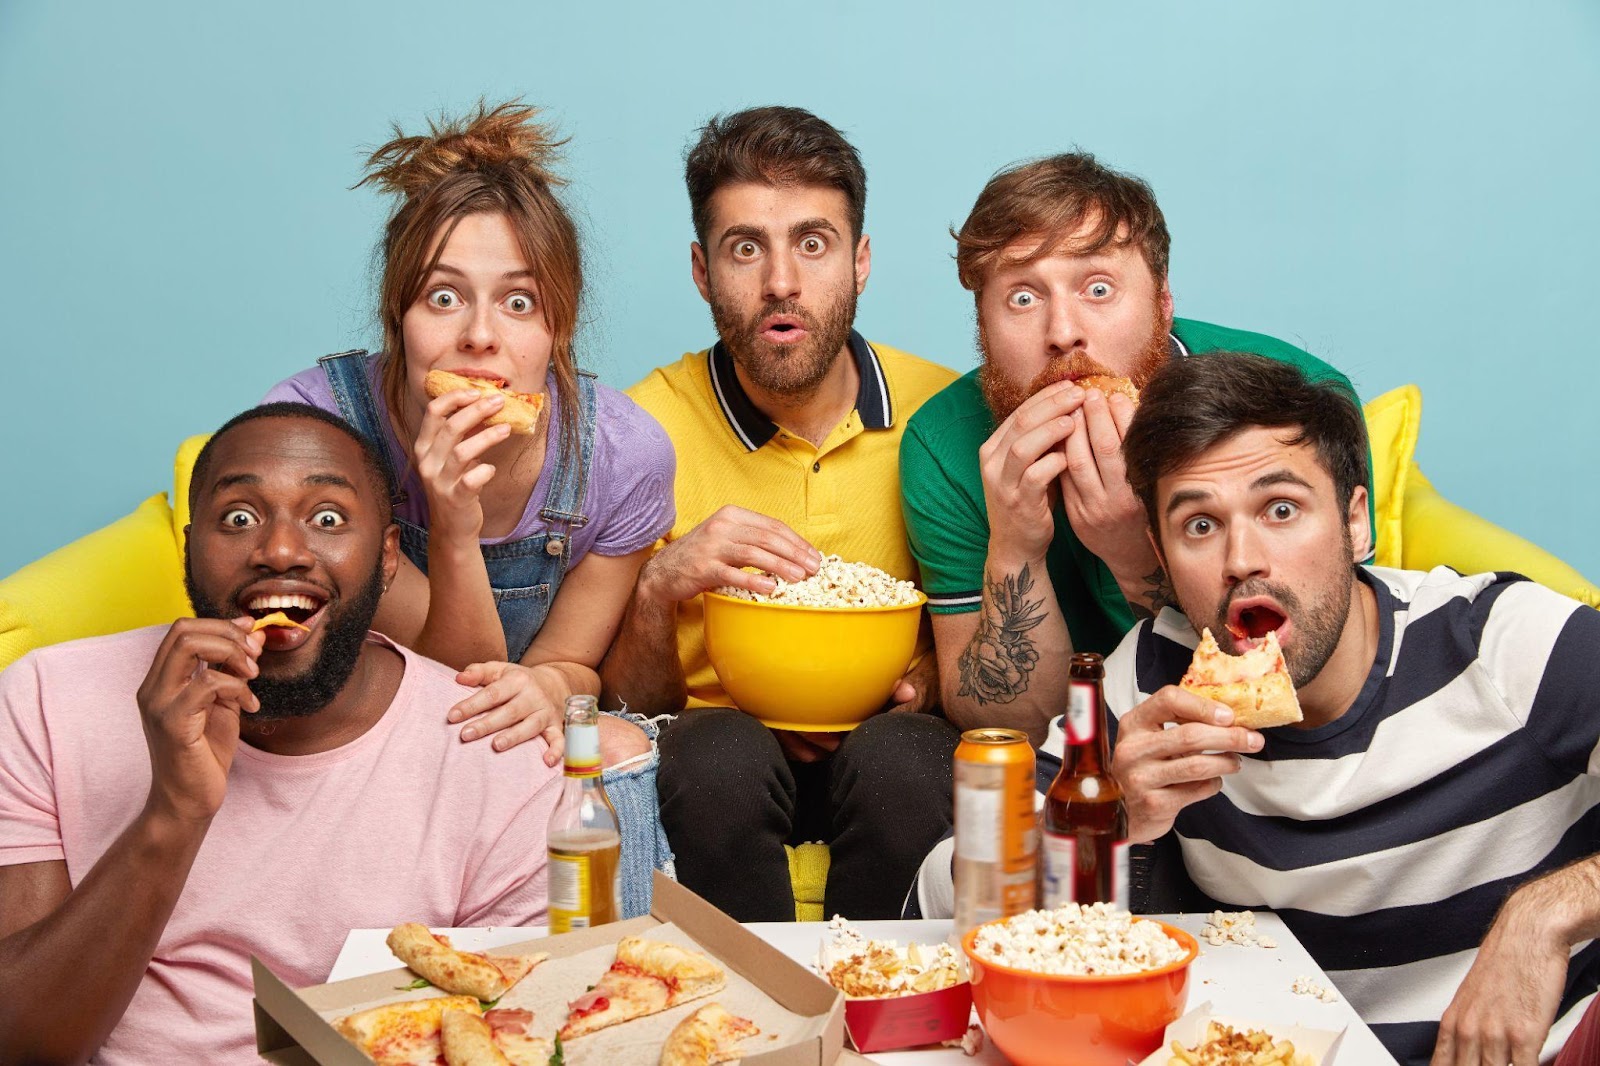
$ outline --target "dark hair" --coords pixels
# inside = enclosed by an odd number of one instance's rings
[[[685,156],[685,174],[696,238],[705,248],[709,226],[709,203],[714,193],[723,186],[739,183],[756,183],[777,186],[825,186],[841,190],[847,201],[852,244],[860,239],[863,231],[866,196],[866,176],[858,152],[835,127],[802,108],[767,106],[712,117],[700,130],[698,139]]]
[[[1221,352],[1170,360],[1141,391],[1139,404],[1122,446],[1130,483],[1144,504],[1151,527],[1159,539],[1156,487],[1158,479],[1187,465],[1209,449],[1248,427],[1296,427],[1297,433],[1287,444],[1311,444],[1334,483],[1337,500],[1347,507],[1356,488],[1368,484],[1368,449],[1365,420],[1354,398],[1342,383],[1331,380],[1312,381],[1293,365],[1254,354]]]
[[[1151,187],[1141,179],[1100,165],[1091,154],[1072,152],[1014,165],[995,174],[983,189],[959,232],[951,230],[957,244],[956,259],[960,284],[971,292],[981,292],[984,276],[1011,242],[1026,236],[1041,238],[1040,245],[1024,262],[1047,255],[1091,218],[1095,223],[1094,232],[1072,250],[1077,254],[1093,254],[1113,244],[1138,246],[1159,286],[1167,279],[1171,238]]]
[[[363,471],[379,504],[382,525],[387,526],[392,520],[392,504],[389,485],[384,463],[376,444],[360,433],[342,418],[325,410],[308,404],[293,402],[273,402],[249,409],[231,418],[208,439],[194,462],[189,483],[188,502],[192,514],[199,492],[209,476],[214,451],[219,442],[237,427],[265,418],[295,418],[320,422],[333,427],[358,444],[363,458]]]

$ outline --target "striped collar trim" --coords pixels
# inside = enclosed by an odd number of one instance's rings
[[[1185,344],[1173,333],[1169,333],[1169,351],[1171,358],[1187,358],[1192,354]]]
[[[720,409],[735,435],[749,452],[756,450],[772,439],[779,429],[752,401],[738,380],[731,354],[720,340],[708,353],[708,367],[713,391]],[[848,338],[849,351],[857,366],[859,382],[855,408],[866,429],[887,429],[894,425],[892,404],[882,363],[872,346],[853,329]]]

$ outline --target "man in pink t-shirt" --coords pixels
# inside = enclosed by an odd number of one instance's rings
[[[546,906],[546,825],[559,790],[559,770],[544,766],[542,740],[502,752],[458,742],[444,715],[468,693],[449,670],[367,631],[377,600],[396,570],[398,541],[380,468],[368,445],[332,415],[292,404],[249,411],[218,431],[195,465],[185,574],[198,619],[41,649],[0,673],[0,1061],[205,1062],[254,1061],[249,956],[256,955],[293,986],[323,981],[349,929],[416,921],[432,925],[542,925]],[[276,608],[307,627],[251,630],[252,621]]]

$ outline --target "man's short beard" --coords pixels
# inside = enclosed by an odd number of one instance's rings
[[[259,722],[306,717],[319,712],[341,693],[351,677],[385,588],[381,556],[369,579],[351,601],[329,600],[322,626],[322,645],[315,661],[300,676],[271,678],[260,674],[247,683],[259,701],[261,709],[248,716],[248,721]],[[238,616],[238,611],[227,604],[209,599],[197,589],[186,557],[185,583],[198,617],[227,619]]]
[[[1353,579],[1337,582],[1320,599],[1304,608],[1293,589],[1268,581],[1247,580],[1229,590],[1218,605],[1209,625],[1220,646],[1231,654],[1239,653],[1238,642],[1227,629],[1229,606],[1234,600],[1264,595],[1270,596],[1287,612],[1294,625],[1293,643],[1283,649],[1286,664],[1296,689],[1301,688],[1316,679],[1336,651],[1348,619],[1353,593]],[[1353,542],[1348,525],[1344,524],[1342,540],[1345,560],[1352,558]],[[1193,625],[1198,617],[1185,611]]]
[[[980,315],[976,330],[976,342],[981,359],[979,382],[984,396],[997,424],[1002,422],[1029,398],[1047,386],[1061,380],[1092,375],[1127,376],[1137,388],[1143,388],[1171,356],[1168,322],[1158,301],[1153,307],[1151,331],[1130,373],[1122,375],[1082,353],[1052,356],[1040,373],[1026,384],[1009,379],[989,355],[987,337]]]
[[[801,403],[814,395],[843,351],[852,328],[857,305],[856,280],[853,270],[849,286],[822,305],[815,318],[795,301],[770,302],[748,320],[741,321],[736,309],[720,301],[714,288],[710,290],[710,305],[715,329],[737,365],[754,385],[765,391]],[[776,348],[759,337],[761,321],[772,315],[790,315],[802,321],[809,336],[797,345]]]

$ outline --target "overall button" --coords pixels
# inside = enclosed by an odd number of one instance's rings
[[[813,472],[820,472],[820,461],[814,462],[812,468]]]

